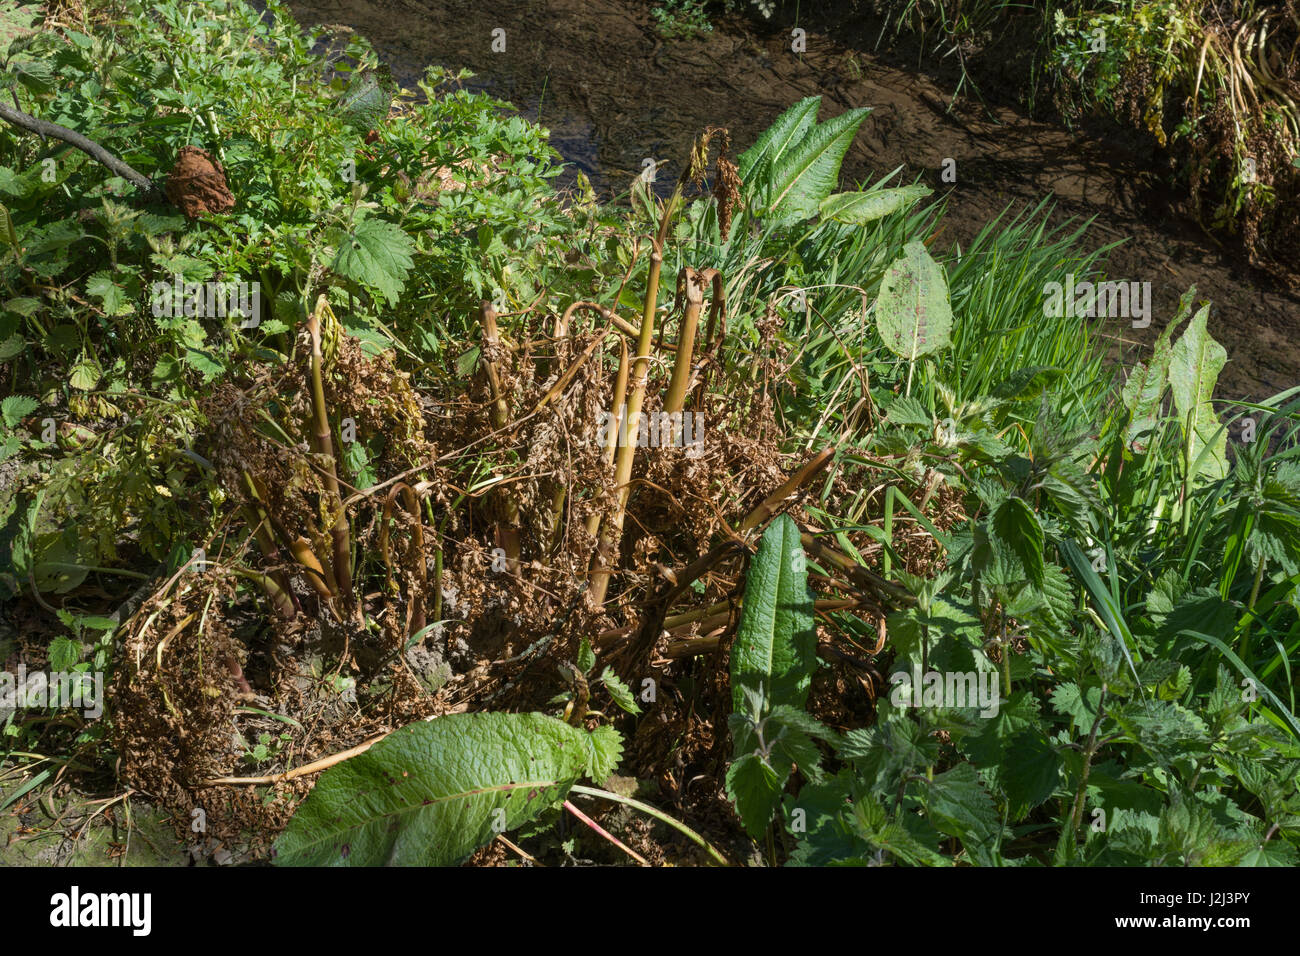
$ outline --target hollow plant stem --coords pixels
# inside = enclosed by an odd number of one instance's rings
[[[639,419],[644,401],[650,363],[649,358],[653,340],[658,290],[663,260],[663,252],[673,214],[681,194],[680,183],[665,206],[660,228],[652,249],[636,355],[631,377],[631,390],[627,404],[626,420],[630,429],[639,429]],[[601,537],[596,557],[599,567],[592,573],[589,596],[591,605],[597,608],[604,603],[613,563],[616,559],[621,539],[626,509],[631,490],[630,482],[637,442],[629,433],[619,450],[614,479],[617,501],[610,523]]]

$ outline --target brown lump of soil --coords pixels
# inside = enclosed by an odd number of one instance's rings
[[[228,188],[225,173],[222,164],[201,148],[186,146],[179,151],[176,163],[168,176],[165,190],[168,200],[192,220],[198,218],[204,213],[222,213],[234,207],[235,200]]]

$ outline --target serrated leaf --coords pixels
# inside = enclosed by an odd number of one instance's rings
[[[17,426],[20,421],[38,408],[39,404],[35,398],[22,395],[14,395],[0,401],[0,413],[6,426],[11,429]]]
[[[123,290],[114,283],[111,272],[101,270],[90,277],[87,281],[86,290],[89,295],[100,300],[104,312],[111,316],[116,315],[127,301],[127,297]]]
[[[9,73],[16,81],[34,95],[43,96],[53,91],[55,87],[55,75],[52,64],[42,61],[24,61],[12,60],[9,64]]]
[[[631,690],[610,667],[606,667],[601,675],[600,680],[609,692],[616,705],[626,712],[633,715],[639,715],[641,710]]]
[[[1008,759],[998,766],[997,780],[1008,798],[1011,819],[1018,820],[1024,817],[1030,810],[1046,801],[1055,791],[1060,781],[1063,761],[1060,755],[1036,730],[1025,730],[1011,738],[1007,746]]]
[[[587,749],[587,762],[585,775],[597,783],[603,783],[618,767],[621,760],[623,748],[622,737],[613,726],[604,723],[586,735],[585,742]]]
[[[1044,574],[1044,532],[1037,516],[1029,504],[1019,497],[1013,496],[1004,500],[991,517],[992,539],[996,545],[1010,550],[1016,557],[1025,571],[1028,580],[1036,587],[1042,587]]]
[[[885,345],[895,354],[910,361],[949,347],[953,319],[949,299],[947,279],[943,269],[930,255],[924,244],[918,241],[905,246],[903,255],[890,265],[881,281],[875,307],[876,324]]]
[[[413,263],[411,256],[414,247],[410,237],[398,226],[380,218],[368,217],[359,221],[341,239],[331,267],[338,275],[373,288],[390,304],[397,301]]]
[[[98,363],[93,357],[83,356],[69,372],[69,384],[75,389],[82,391],[89,391],[95,388],[102,376],[102,371]]]
[[[24,338],[16,332],[0,342],[0,362],[7,361],[21,354],[25,349],[27,344]]]
[[[49,668],[55,672],[68,672],[79,662],[84,649],[81,643],[65,636],[58,636],[51,642],[48,653]]]
[[[918,398],[906,396],[899,396],[892,400],[885,411],[886,419],[894,425],[929,427],[933,425],[934,417]]]
[[[1017,370],[1005,380],[991,390],[991,397],[1004,402],[1023,402],[1035,399],[1045,390],[1061,379],[1064,373],[1060,369],[1049,366],[1033,366]]]
[[[476,713],[451,715],[401,728],[360,755],[325,771],[276,843],[273,856],[277,865],[456,865],[500,832],[520,826],[561,801],[580,776],[606,771],[609,761],[610,730],[599,737],[541,714]]]
[[[968,763],[960,763],[949,771],[936,775],[925,793],[925,802],[931,822],[941,831],[961,839],[969,851],[975,852],[996,837],[1000,828],[999,817],[992,798],[981,784],[973,766]]]
[[[365,132],[379,127],[388,116],[392,103],[393,83],[386,70],[379,72],[368,70],[354,74],[339,102],[339,111],[345,123],[359,132]]]
[[[788,766],[782,773],[756,754],[750,753],[740,757],[729,766],[725,780],[726,790],[747,833],[754,839],[760,838],[770,823],[780,801],[782,789],[789,773]]]
[[[1298,855],[1295,848],[1279,840],[1273,840],[1253,848],[1245,854],[1237,865],[1245,867],[1296,867],[1298,860]]]
[[[932,190],[927,186],[915,185],[885,189],[840,193],[829,196],[820,203],[819,210],[822,217],[854,225],[864,225],[894,213],[931,194]]]

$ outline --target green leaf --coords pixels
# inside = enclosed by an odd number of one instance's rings
[[[755,143],[737,159],[737,173],[748,188],[752,174],[765,159],[778,156],[793,143],[803,138],[816,124],[816,118],[821,102],[821,96],[812,96],[797,102],[780,115]]]
[[[607,776],[611,744],[618,736],[608,729],[599,737],[541,714],[474,713],[447,716],[401,728],[360,755],[327,770],[275,844],[274,857],[277,865],[457,865],[498,833],[518,827],[561,801],[582,775]]]
[[[606,667],[601,675],[600,680],[609,692],[616,705],[629,714],[637,715],[641,713],[641,709],[637,703],[635,697],[630,689],[611,668]]]
[[[782,789],[789,773],[788,764],[780,772],[757,754],[751,753],[740,757],[729,766],[725,780],[726,791],[733,803],[747,833],[754,839],[760,838],[770,823],[781,798]]]
[[[89,391],[95,388],[102,376],[102,371],[98,363],[93,357],[83,355],[77,363],[71,370],[69,376],[69,384],[74,388],[81,391]]]
[[[605,724],[586,735],[587,757],[586,776],[598,783],[604,782],[617,768],[622,756],[622,738],[612,725]]]
[[[891,401],[885,411],[886,419],[895,425],[929,427],[934,424],[934,416],[928,411],[920,400],[914,397],[898,396]]]
[[[917,241],[905,246],[903,255],[890,265],[881,281],[875,307],[876,324],[885,345],[895,354],[910,361],[949,347],[953,319],[948,294],[947,278],[942,267],[932,259],[923,243]]]
[[[779,153],[767,152],[757,172],[759,194],[757,198],[762,211],[780,223],[810,218],[818,213],[820,202],[828,197],[836,185],[842,160],[859,126],[870,111],[866,108],[856,108],[804,132],[799,138],[787,144]]]
[[[1029,504],[1021,498],[1012,496],[1002,502],[992,516],[993,540],[1016,555],[1025,570],[1028,580],[1036,587],[1042,587],[1044,575],[1044,532],[1037,516]]]
[[[1020,733],[1011,739],[1007,746],[1008,759],[998,767],[997,779],[1008,799],[1011,819],[1018,820],[1052,796],[1060,782],[1063,759],[1039,732],[1030,730]]]
[[[1298,855],[1295,848],[1279,840],[1274,840],[1260,845],[1250,850],[1243,856],[1238,865],[1246,867],[1296,867],[1298,860]]]
[[[81,643],[65,636],[59,636],[52,641],[48,652],[50,669],[55,672],[69,672],[79,661],[84,649]]]
[[[8,361],[22,353],[26,348],[27,343],[23,337],[16,332],[7,338],[0,341],[0,362]]]
[[[589,673],[596,663],[596,656],[588,640],[584,637],[581,641],[577,659],[577,665],[580,672],[584,674]]]
[[[764,534],[746,576],[742,616],[730,663],[734,713],[746,713],[744,690],[748,689],[766,704],[766,711],[781,703],[802,709],[806,700],[816,662],[816,637],[813,621],[813,605],[806,585],[807,574],[797,524],[786,514],[773,521]],[[764,714],[746,714],[756,720]]]
[[[1194,315],[1187,329],[1170,351],[1169,376],[1174,401],[1183,429],[1186,462],[1192,482],[1202,473],[1214,480],[1227,474],[1226,431],[1214,411],[1211,401],[1215,384],[1227,358],[1226,350],[1207,331],[1208,304]]]
[[[111,273],[105,270],[101,270],[90,277],[86,285],[86,290],[89,295],[99,299],[106,314],[111,316],[116,315],[127,301],[127,295],[113,281]]]
[[[994,840],[1000,829],[999,817],[992,798],[981,784],[975,769],[970,763],[960,763],[951,770],[935,776],[926,793],[925,800],[931,821],[940,831],[958,837],[971,852]]]
[[[6,426],[11,429],[17,426],[21,420],[38,408],[39,404],[35,398],[22,395],[15,395],[5,398],[0,404],[0,413]]]
[[[898,211],[931,194],[932,190],[927,186],[915,185],[887,189],[832,194],[820,203],[819,210],[822,217],[854,225],[864,225]]]
[[[365,71],[354,74],[339,102],[339,112],[346,124],[355,130],[363,132],[378,128],[388,116],[391,107],[394,85],[385,68],[378,71]]]
[[[399,226],[379,218],[368,217],[356,223],[351,231],[340,240],[337,253],[331,267],[338,275],[373,288],[390,304],[397,302],[413,262],[411,256],[414,246],[411,239]]]
[[[21,315],[29,317],[35,314],[43,308],[41,300],[30,297],[17,297],[6,301],[2,304],[2,308],[7,311],[11,311]]]
[[[1061,379],[1064,373],[1060,369],[1049,366],[1032,366],[1016,370],[1004,381],[992,389],[990,396],[1004,402],[1023,402],[1035,399],[1045,390]]]

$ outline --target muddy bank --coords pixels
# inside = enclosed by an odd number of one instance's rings
[[[514,104],[552,130],[552,144],[608,198],[623,192],[646,158],[670,160],[659,176],[670,182],[697,131],[708,125],[728,125],[738,149],[748,144],[787,106],[806,95],[823,95],[822,119],[857,105],[873,108],[844,164],[844,182],[869,182],[901,165],[904,182],[920,177],[949,201],[940,245],[967,242],[1010,203],[1021,209],[1048,194],[1055,198],[1055,219],[1096,217],[1090,236],[1096,244],[1128,238],[1108,259],[1111,278],[1152,283],[1155,319],[1146,331],[1116,322],[1117,356],[1128,360],[1155,337],[1189,284],[1214,303],[1210,327],[1230,352],[1219,393],[1226,398],[1261,398],[1300,382],[1300,297],[1277,286],[1211,240],[1179,210],[1159,181],[1159,168],[1150,151],[1109,137],[1099,141],[1032,118],[1007,105],[948,107],[953,90],[868,53],[874,44],[822,23],[809,22],[805,53],[795,54],[785,25],[766,26],[740,17],[716,19],[713,33],[692,39],[661,40],[645,5],[621,0],[294,0],[289,4],[303,23],[344,24],[367,36],[408,87],[429,63],[476,71],[474,85]],[[956,162],[956,183],[939,179],[946,160]],[[493,52],[493,30],[505,30],[505,51]]]

